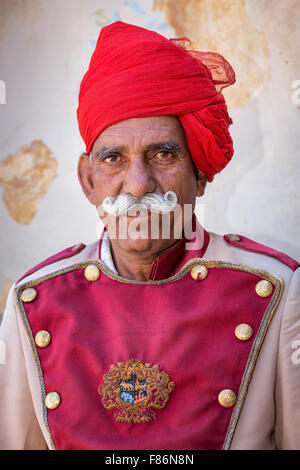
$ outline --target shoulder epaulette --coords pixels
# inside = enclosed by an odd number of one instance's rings
[[[17,282],[18,283],[25,278],[30,275],[42,268],[50,264],[52,264],[63,259],[71,257],[79,253],[84,249],[86,245],[82,243],[80,243],[73,246],[69,247],[50,257],[49,257],[25,273]]]
[[[256,242],[248,238],[241,235],[235,234],[228,234],[223,236],[226,242],[239,248],[245,250],[262,254],[276,258],[287,266],[294,271],[300,267],[300,264],[295,260],[284,253],[264,245]]]

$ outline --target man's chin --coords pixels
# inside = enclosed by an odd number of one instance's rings
[[[143,252],[148,251],[160,251],[169,245],[171,241],[170,237],[162,237],[162,226],[160,217],[154,221],[151,211],[147,211],[142,214],[121,216],[117,218],[118,220],[116,226],[111,233],[107,225],[108,235],[111,240],[114,238],[123,250]]]
[[[163,249],[165,244],[166,240],[160,240],[148,238],[140,238],[134,239],[128,238],[126,239],[119,239],[118,242],[119,246],[122,247],[123,250],[128,251],[144,252],[155,251],[159,251]]]
[[[124,246],[132,248],[136,247],[137,250],[149,249],[152,247],[159,250],[167,246],[175,240],[181,238],[182,234],[182,218],[174,219],[174,214],[170,213],[164,215],[148,210],[139,213],[135,213],[117,216],[111,216],[107,219],[105,224],[108,235],[111,240],[115,239]]]

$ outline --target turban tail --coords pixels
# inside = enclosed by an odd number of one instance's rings
[[[212,181],[215,174],[221,171],[233,156],[233,144],[228,128],[232,121],[228,114],[226,103],[220,89],[235,83],[235,74],[229,63],[218,53],[189,51],[190,41],[185,38],[169,40],[155,32],[121,22],[116,22],[102,29],[88,69],[81,82],[77,115],[80,132],[86,146],[86,153],[90,152],[95,141],[101,132],[111,125],[130,118],[170,115],[177,116],[183,126],[189,151],[196,166]]]

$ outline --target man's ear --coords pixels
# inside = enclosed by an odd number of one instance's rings
[[[200,197],[204,195],[205,190],[207,182],[207,177],[204,175],[205,174],[198,169],[197,170],[197,197]]]
[[[96,205],[95,193],[94,188],[92,170],[90,159],[88,154],[84,153],[80,155],[77,168],[77,173],[80,184],[85,195],[92,204]]]

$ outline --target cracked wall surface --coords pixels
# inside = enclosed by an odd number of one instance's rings
[[[14,220],[21,224],[29,224],[37,213],[39,200],[45,195],[49,186],[56,176],[58,163],[48,148],[42,141],[33,141],[30,145],[24,146],[15,154],[8,155],[0,164],[0,186],[4,187],[3,200],[9,213]]]
[[[186,36],[192,41],[196,50],[217,52],[224,56],[236,71],[236,77],[238,86],[224,90],[224,94],[231,109],[247,105],[256,92],[264,87],[270,78],[269,51],[268,42],[263,31],[254,26],[248,14],[246,7],[246,0],[179,0],[175,2],[171,0],[154,0],[154,8],[165,12],[167,20],[172,26],[177,37]]]

